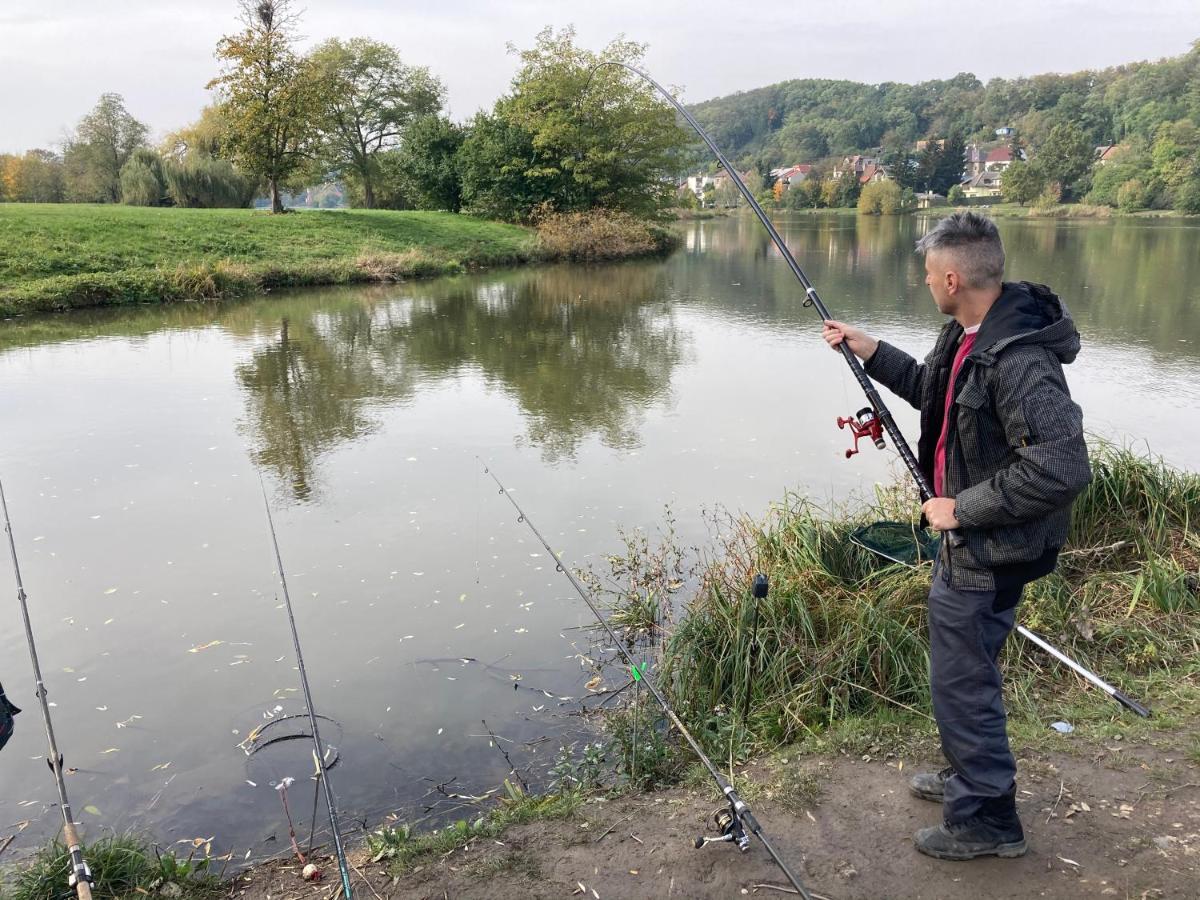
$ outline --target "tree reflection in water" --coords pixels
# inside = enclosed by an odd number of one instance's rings
[[[247,395],[245,425],[257,461],[288,484],[295,499],[306,500],[312,495],[319,456],[339,445],[361,438],[379,426],[378,411],[411,402],[420,390],[474,372],[515,401],[527,420],[527,434],[521,439],[539,448],[548,463],[573,457],[582,442],[593,436],[612,448],[635,448],[645,409],[668,400],[672,373],[684,356],[683,343],[666,298],[667,273],[659,263],[634,263],[596,268],[562,266],[484,278],[462,278],[409,287],[399,299],[393,291],[348,291],[326,296],[319,309],[291,309],[236,374]]]

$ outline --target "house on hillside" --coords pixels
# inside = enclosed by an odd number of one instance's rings
[[[699,199],[703,199],[704,192],[710,187],[714,187],[714,177],[706,174],[691,175],[687,177],[685,184],[680,186],[681,190],[685,187],[689,190]]]
[[[946,139],[931,140],[918,140],[915,144],[915,149],[918,153],[923,151],[932,145],[938,149],[941,150],[945,149]]]
[[[832,177],[836,180],[840,180],[845,174],[851,174],[860,178],[868,166],[873,166],[878,169],[882,167],[881,160],[877,157],[861,155],[845,156],[840,164],[833,169]]]
[[[1106,165],[1122,153],[1122,149],[1120,145],[1102,145],[1095,148],[1095,165],[1100,166]]]
[[[962,184],[964,196],[968,198],[1001,198],[1002,171],[981,171]]]
[[[930,191],[928,192],[918,192],[915,197],[918,209],[925,209],[947,205],[947,197],[941,194]]]
[[[880,181],[889,180],[890,177],[883,165],[878,163],[872,162],[865,167],[859,177],[859,183],[864,186],[870,183]]]
[[[988,150],[984,160],[984,170],[991,172],[1001,172],[1012,164],[1014,158],[1011,148],[1007,146],[1002,146]]]
[[[781,182],[787,190],[794,185],[804,181],[811,173],[813,166],[809,164],[800,164],[771,170],[770,174],[777,182]]]

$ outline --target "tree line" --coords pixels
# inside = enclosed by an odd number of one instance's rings
[[[879,154],[902,189],[943,191],[937,181],[937,143],[915,152],[917,140],[995,144],[997,128],[1012,129],[1004,139],[1017,160],[1003,175],[1006,198],[1020,203],[1081,200],[1128,209],[1172,208],[1200,214],[1200,39],[1187,54],[1154,62],[1138,62],[1095,71],[982,81],[968,73],[913,85],[890,83],[871,85],[841,80],[808,79],[789,81],[708,101],[693,107],[697,119],[738,164],[763,170],[797,162],[815,163],[826,172],[844,155],[874,151]],[[1116,149],[1096,166],[1096,147],[1112,145]],[[943,158],[957,163],[962,154],[941,150]],[[805,205],[822,205],[820,196],[809,196]]]
[[[120,96],[108,93],[80,123],[60,154],[44,150],[0,158],[0,199],[36,202],[75,201],[191,206],[243,206],[265,192],[275,213],[283,210],[285,194],[308,185],[339,184],[352,207],[459,211],[524,223],[551,214],[602,208],[651,219],[672,203],[675,173],[682,168],[689,137],[677,125],[672,110],[626,72],[597,62],[640,63],[645,45],[617,39],[597,54],[577,47],[573,29],[541,31],[531,49],[516,50],[521,65],[504,97],[462,125],[444,115],[445,86],[427,69],[405,64],[396,49],[373,39],[330,39],[304,54],[297,49],[299,16],[290,0],[239,0],[239,29],[221,39],[215,52],[222,69],[208,84],[216,96],[197,121],[169,135],[157,149],[147,146],[148,129],[127,111]]]

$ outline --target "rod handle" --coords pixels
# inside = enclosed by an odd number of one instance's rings
[[[1115,700],[1128,709],[1137,715],[1143,718],[1151,718],[1151,711],[1147,708],[1119,690],[1114,690],[1112,695]]]
[[[950,546],[957,549],[966,545],[966,539],[960,529],[954,529],[945,532],[945,537],[949,542]]]

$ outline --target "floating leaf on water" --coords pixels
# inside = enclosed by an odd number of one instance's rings
[[[111,622],[116,621],[112,618],[109,618],[103,622],[103,625],[107,625],[113,623]]]
[[[514,633],[518,634],[527,633],[528,630],[526,628],[522,627],[523,628],[516,629]]]
[[[168,762],[157,765],[153,767],[150,771],[159,771],[167,769],[172,763],[169,760]]]
[[[96,806],[92,805],[87,805],[82,809],[87,813],[99,817],[101,816],[101,812]]]
[[[106,595],[111,595],[117,591],[117,587],[111,587],[102,592]]]
[[[221,645],[225,642],[221,640],[215,640],[189,649],[188,653],[197,653],[215,646]]]
[[[106,755],[111,754],[116,752],[120,752],[120,748],[110,748],[102,751],[102,755]]]
[[[246,783],[252,787],[257,787],[257,784],[253,781],[252,781],[248,779],[247,778]]]

